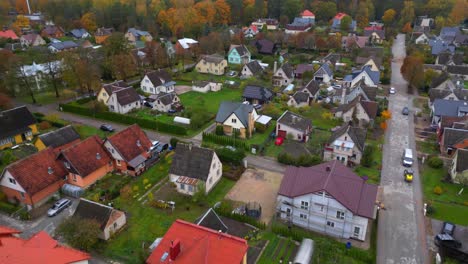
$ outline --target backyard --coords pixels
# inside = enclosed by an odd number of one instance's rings
[[[37,104],[41,104],[43,105],[55,103],[59,100],[65,100],[77,97],[77,93],[71,90],[67,89],[59,89],[60,98],[55,97],[55,92],[52,88],[48,88],[42,91],[38,91],[34,93],[34,96],[37,102]],[[32,104],[32,99],[30,95],[19,95],[18,98],[19,101]]]
[[[216,114],[218,110],[219,106],[222,101],[242,101],[242,89],[224,88],[217,92],[200,93],[198,92],[192,91],[179,95],[181,101],[185,108],[200,108],[205,110],[212,114]]]
[[[371,167],[367,167],[360,165],[357,166],[354,171],[361,177],[367,177],[369,183],[378,184],[380,183],[380,177],[382,166],[382,157],[383,159],[382,153],[383,153],[382,149],[384,137],[382,136],[377,139],[366,139],[366,145],[373,147]]]

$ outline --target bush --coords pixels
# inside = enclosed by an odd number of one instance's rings
[[[319,164],[322,161],[320,157],[315,155],[302,155],[296,158],[289,154],[290,153],[283,152],[279,154],[277,158],[278,162],[287,165],[300,166],[304,167],[308,167]]]
[[[434,186],[433,193],[437,195],[441,195],[443,192],[442,188],[440,186],[436,186],[435,188]]]
[[[215,133],[216,135],[220,135],[220,136],[224,135],[224,129],[222,125],[217,125],[216,128]]]
[[[365,148],[364,152],[361,159],[361,165],[368,168],[372,166],[373,160],[374,146],[372,145],[366,145]]]
[[[203,133],[203,137],[202,141],[205,142],[209,142],[224,146],[232,146],[238,149],[248,150],[250,149],[250,145],[245,142],[245,141],[241,139],[237,139],[233,137],[225,136],[220,136],[213,133]]]
[[[51,128],[51,124],[47,121],[43,121],[41,122],[40,122],[38,126],[39,128],[39,130],[46,130]]]
[[[99,235],[101,232],[100,228],[100,224],[95,220],[72,217],[67,219],[61,223],[57,230],[58,235],[63,236],[68,243],[73,247],[88,251],[94,247],[99,241]]]
[[[216,148],[216,153],[221,161],[224,162],[230,163],[235,165],[239,165],[242,164],[242,161],[245,157],[246,156],[243,150],[237,149],[233,151],[233,150],[226,148],[218,148],[217,150]]]
[[[179,139],[172,137],[170,140],[170,145],[175,149],[177,145],[177,144],[179,141]]]
[[[81,105],[84,104],[85,104],[92,101],[96,99],[96,97],[92,96],[93,97],[88,97],[79,99],[75,101],[76,103]]]
[[[435,210],[435,209],[431,204],[427,204],[426,210],[426,214],[429,215],[430,215],[434,214]]]
[[[436,169],[442,168],[443,167],[443,163],[442,159],[438,158],[440,157],[433,156],[428,159],[428,163],[429,167]]]
[[[15,212],[18,208],[14,205],[7,202],[0,201],[0,211],[4,212],[8,214],[11,214]]]

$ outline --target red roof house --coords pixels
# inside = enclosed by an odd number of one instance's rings
[[[0,187],[2,192],[5,193],[9,201],[27,205],[29,210],[44,203],[54,194],[58,191],[63,184],[67,171],[62,163],[56,159],[56,155],[53,149],[50,147],[9,165],[4,170],[0,178]]]
[[[147,264],[175,263],[182,264],[216,264],[220,263],[227,264],[235,264],[246,263],[248,245],[246,240],[201,226],[196,225],[182,220],[176,220],[169,229],[146,261]]]
[[[104,145],[115,161],[115,168],[124,173],[134,176],[141,174],[145,169],[145,162],[150,156],[149,150],[152,145],[152,143],[143,130],[139,126],[135,124],[111,136],[105,141]]]
[[[0,38],[4,38],[8,39],[17,40],[18,38],[18,37],[14,31],[12,30],[3,30],[5,31],[0,31]]]
[[[302,12],[301,12],[300,16],[303,18],[315,18],[315,14],[309,10],[305,9],[307,10],[305,10]]]
[[[340,12],[336,14],[334,18],[340,20],[346,16],[348,15],[345,13]]]
[[[17,237],[14,235],[21,232],[15,230],[4,235],[1,235],[3,230],[8,230],[8,228],[0,226],[0,263],[19,264],[39,263],[56,264],[72,264],[76,263],[85,264],[91,259],[90,254],[67,247],[59,245],[56,240],[52,239],[46,232],[42,231],[36,234],[29,239],[25,240]]]

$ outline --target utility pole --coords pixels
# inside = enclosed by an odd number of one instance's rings
[[[28,9],[28,14],[31,14],[31,10],[29,0],[26,0],[27,5]]]

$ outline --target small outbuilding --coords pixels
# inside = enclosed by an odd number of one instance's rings
[[[298,251],[294,259],[294,264],[307,264],[311,263],[312,258],[314,250],[314,241],[306,238],[307,239],[303,239],[301,243]]]

